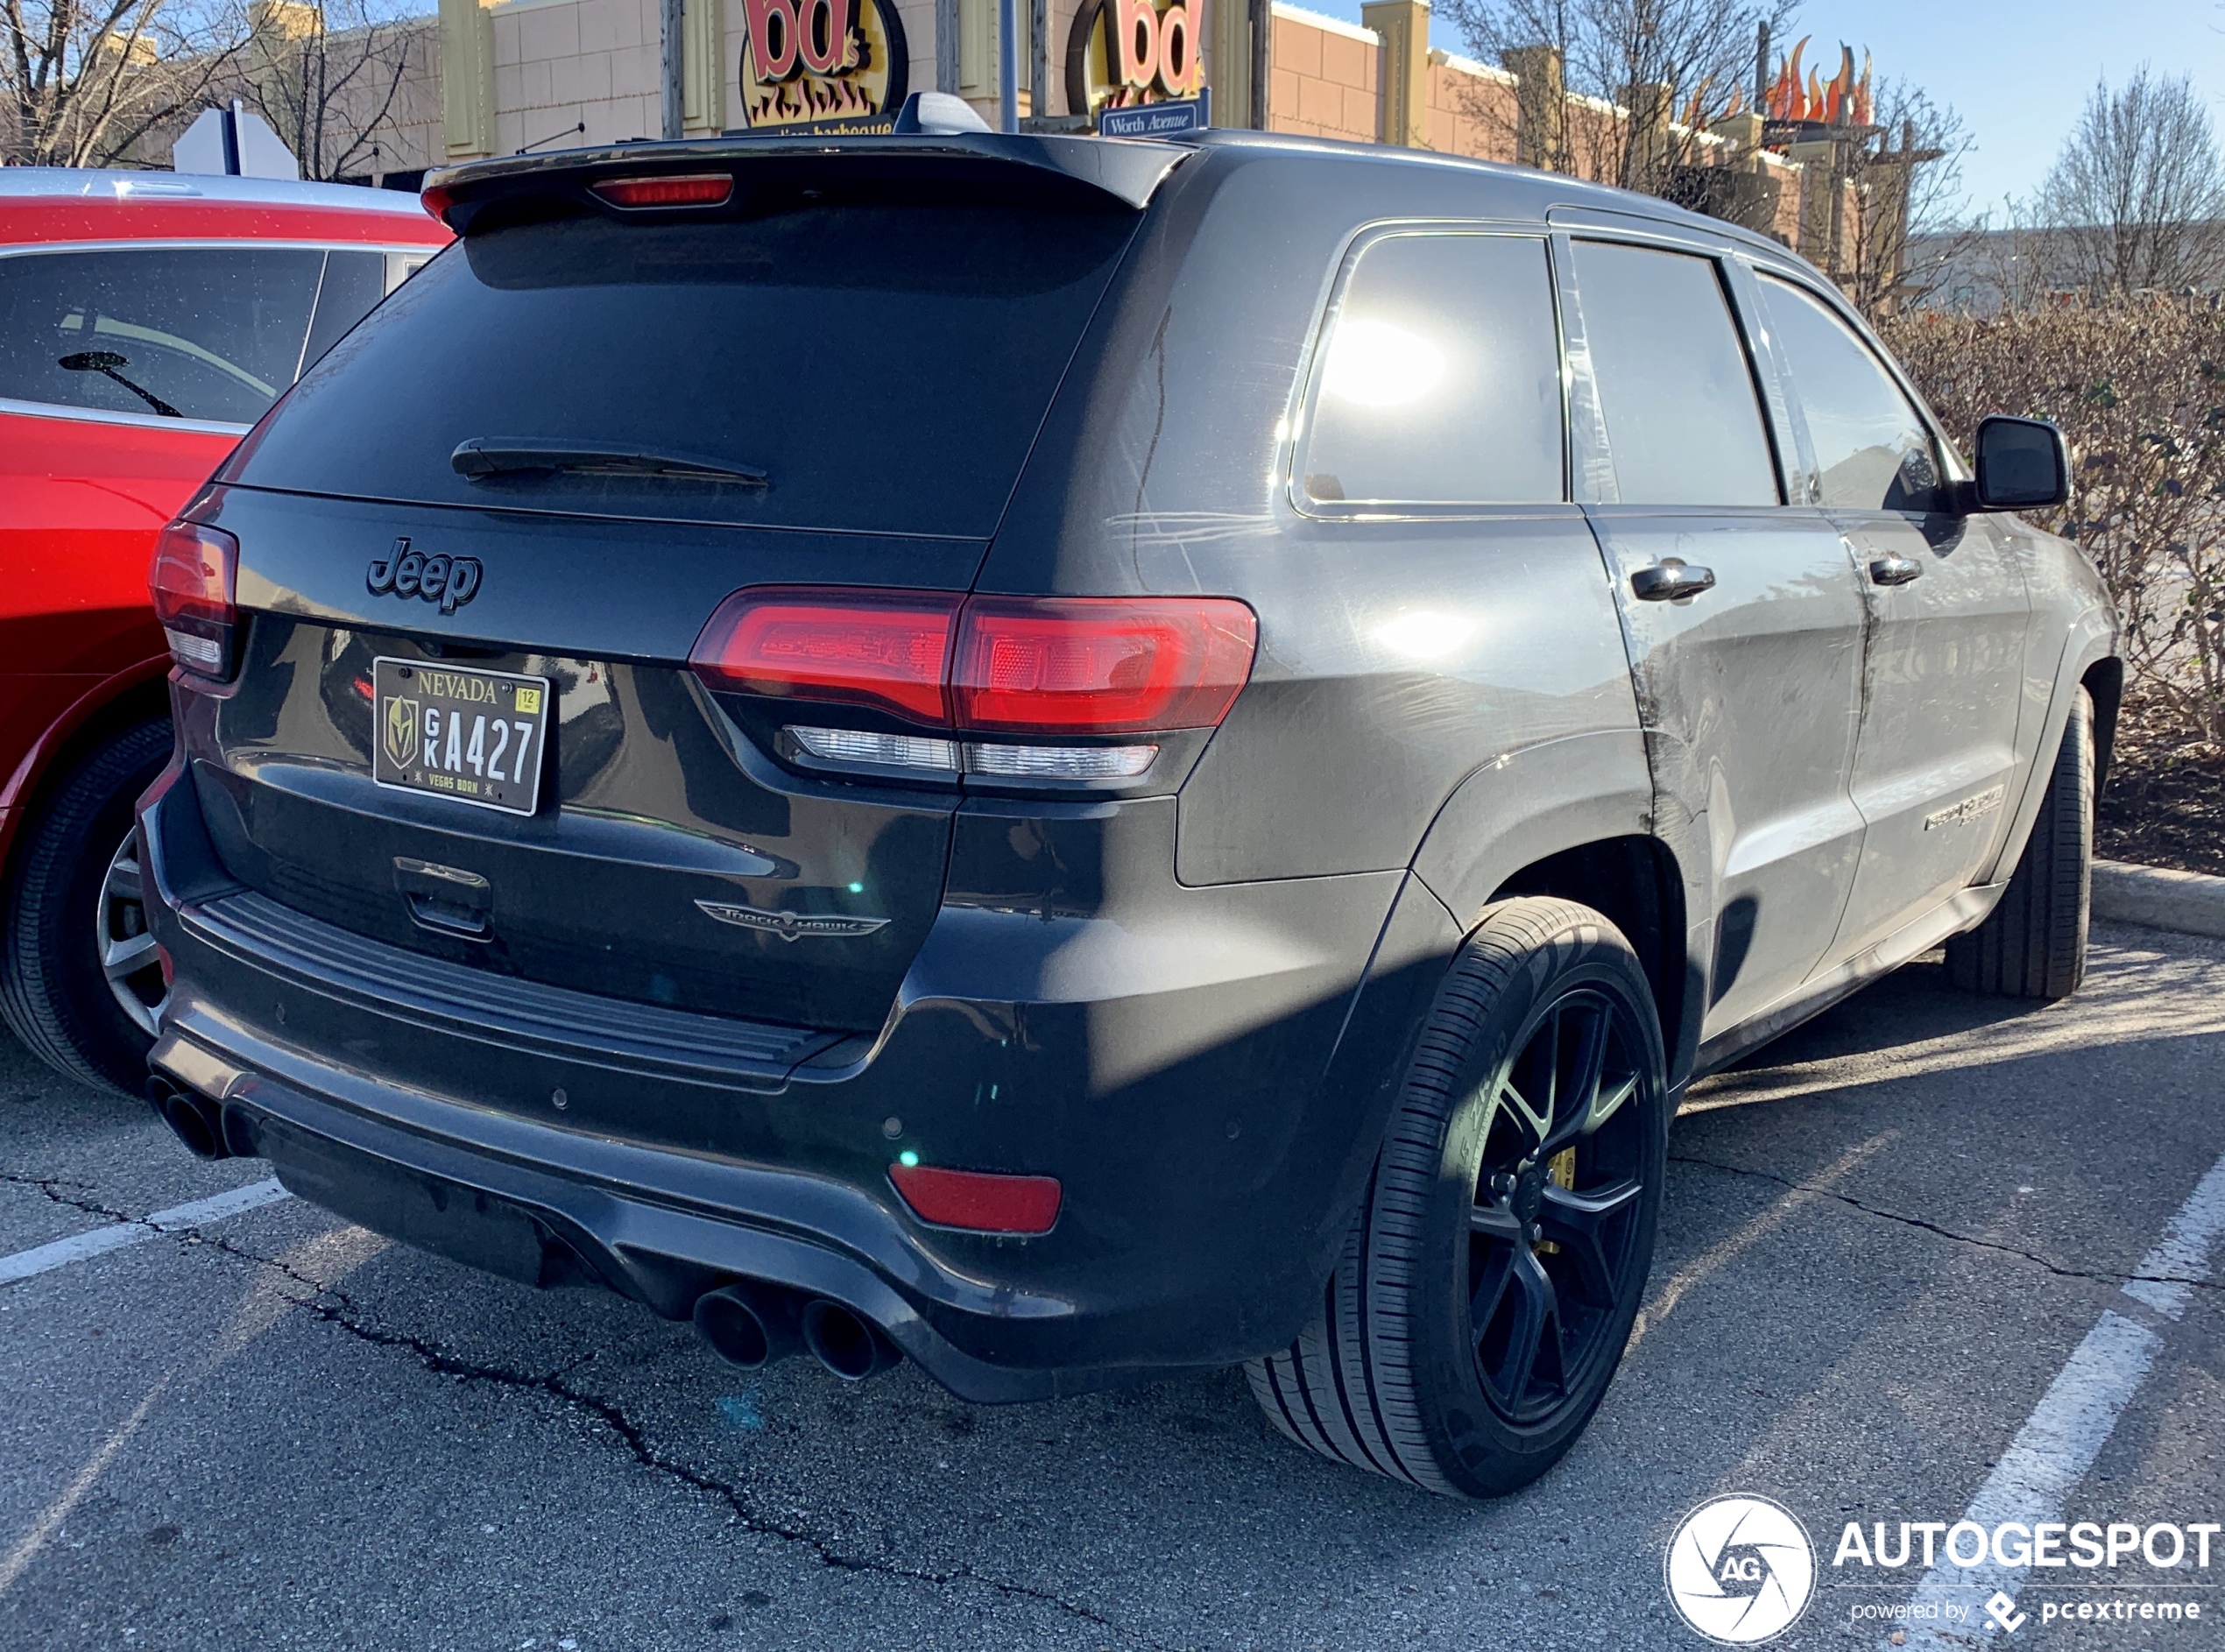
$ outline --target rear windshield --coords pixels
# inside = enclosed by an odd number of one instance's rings
[[[1137,221],[1129,212],[933,199],[919,193],[904,199],[795,200],[754,216],[693,223],[570,216],[476,232],[445,252],[324,360],[234,463],[236,478],[251,485],[383,499],[913,534],[989,535],[1083,330]],[[646,456],[763,477],[762,485],[562,459],[581,453]],[[549,466],[466,477],[452,461],[463,443],[553,456]]]
[[[242,247],[139,247],[31,253],[0,258],[0,398],[103,413],[244,424],[258,420],[296,375],[377,304],[398,272],[390,256],[378,251]]]

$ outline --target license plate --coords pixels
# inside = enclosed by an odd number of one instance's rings
[[[527,815],[535,812],[549,704],[547,679],[426,661],[378,658],[373,661],[373,778],[378,784]]]

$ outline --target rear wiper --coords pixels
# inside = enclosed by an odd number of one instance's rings
[[[115,352],[96,350],[75,353],[59,358],[58,364],[66,371],[98,372],[140,398],[158,414],[170,418],[183,418],[180,411],[151,392],[127,378],[117,370],[129,364],[127,357]]]
[[[692,455],[621,449],[592,443],[540,439],[471,438],[461,442],[451,454],[451,465],[457,473],[475,480],[505,475],[554,473],[662,478],[716,483],[754,488],[768,488],[770,480],[765,470]]]

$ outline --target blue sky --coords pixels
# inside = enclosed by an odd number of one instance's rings
[[[1873,53],[1879,75],[1911,78],[1960,112],[1978,145],[1963,165],[1963,181],[1975,209],[2035,189],[2099,75],[2116,83],[2144,60],[2158,72],[2191,74],[2219,126],[2225,127],[2225,9],[2209,0],[1852,0],[1810,1],[1798,15],[1792,38],[1812,32],[1824,51],[1812,46],[1808,60],[1829,62],[1839,39]],[[1296,0],[1296,4],[1359,21],[1359,0]],[[1466,49],[1449,23],[1437,22],[1432,44],[1456,53]]]

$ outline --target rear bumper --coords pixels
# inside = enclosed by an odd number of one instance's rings
[[[367,1227],[535,1285],[597,1282],[677,1319],[709,1288],[749,1278],[835,1299],[867,1317],[952,1392],[976,1401],[1023,1401],[1238,1360],[1286,1342],[1310,1312],[1371,1160],[1407,1041],[1457,933],[1422,886],[1393,872],[1188,891],[1172,881],[1172,804],[1133,808],[1131,850],[1167,868],[1162,883],[1112,920],[946,906],[877,1041],[620,1005],[428,960],[319,924],[240,888],[215,860],[189,781],[152,794],[142,811],[152,926],[174,961],[175,989],[152,1064],[173,1082],[220,1102],[230,1145],[266,1158],[292,1190]],[[1066,1193],[1056,1226],[1036,1239],[966,1233],[922,1224],[895,1194],[886,1172],[902,1149],[938,1165],[1058,1176]]]
[[[967,1399],[990,1403],[1042,1398],[1112,1380],[1113,1375],[1013,1367],[978,1359],[943,1334],[887,1276],[813,1224],[816,1190],[795,1177],[747,1172],[697,1191],[740,1202],[709,1207],[676,1204],[672,1192],[597,1174],[578,1163],[575,1143],[544,1140],[562,1133],[529,1126],[498,1149],[482,1140],[429,1133],[397,1119],[397,1096],[267,1044],[253,1050],[255,1065],[172,1028],[152,1053],[151,1065],[178,1084],[222,1100],[227,1143],[267,1160],[288,1190],[353,1222],[447,1258],[533,1286],[601,1285],[641,1302],[666,1317],[686,1318],[702,1292],[738,1278],[762,1281],[841,1302],[873,1320],[939,1381]],[[979,1292],[977,1300],[945,1303],[945,1312],[986,1317],[1060,1317],[1065,1303]],[[301,1086],[315,1079],[343,1093],[321,1095]]]

